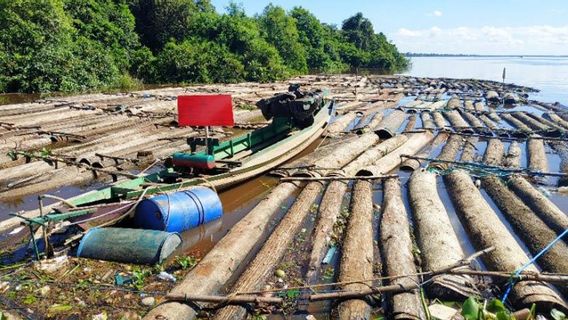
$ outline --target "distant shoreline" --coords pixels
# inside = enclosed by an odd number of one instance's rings
[[[445,54],[423,53],[405,53],[404,56],[409,57],[486,57],[493,58],[506,57],[511,58],[515,57],[526,58],[568,58],[568,55],[521,55],[523,54],[515,55],[488,55],[466,54]]]

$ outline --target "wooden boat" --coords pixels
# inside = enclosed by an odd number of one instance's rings
[[[46,243],[51,228],[59,222],[64,221],[79,226],[85,231],[93,227],[111,225],[133,212],[138,202],[150,195],[184,190],[198,185],[207,186],[219,191],[261,174],[291,159],[319,138],[325,129],[334,111],[334,102],[325,100],[323,92],[292,102],[308,105],[313,109],[299,108],[313,114],[308,118],[295,119],[285,112],[279,115],[277,110],[273,116],[271,125],[223,142],[208,138],[204,139],[188,139],[194,152],[198,144],[206,143],[205,151],[188,154],[173,154],[173,165],[159,172],[117,182],[110,186],[88,192],[53,205],[46,214],[40,197],[39,216],[32,217],[20,215],[14,215],[29,226],[32,235],[42,228]],[[263,114],[276,111],[270,109],[270,104],[277,104],[283,102],[276,97],[271,101],[264,101]],[[196,166],[176,166],[175,158],[183,160],[195,160]],[[201,163],[213,159],[213,167]],[[39,250],[35,247],[36,254],[39,258]]]

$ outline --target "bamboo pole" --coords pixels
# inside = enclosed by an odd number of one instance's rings
[[[497,216],[493,210],[487,203],[467,173],[462,170],[456,170],[444,177],[452,201],[474,245],[479,248],[492,246],[496,249],[483,257],[488,268],[500,271],[515,270],[529,261],[528,257]],[[512,292],[514,304],[520,307],[530,307],[534,302],[539,309],[548,310],[553,307],[566,310],[566,306],[563,300],[549,287],[543,283],[531,281],[521,281],[514,285]],[[538,269],[531,264],[526,270],[538,273]]]
[[[424,270],[437,270],[465,259],[465,254],[454,231],[450,219],[437,191],[436,174],[423,170],[416,170],[410,178],[408,191],[410,205],[412,209],[416,227],[417,238],[422,258]],[[475,281],[467,276],[443,275],[434,279],[432,283],[427,287],[430,293],[435,297],[453,300],[460,299],[479,294],[475,287]]]
[[[416,269],[412,252],[412,241],[409,232],[410,226],[404,205],[402,201],[400,186],[398,179],[388,179],[383,182],[384,193],[383,208],[380,226],[381,234],[381,252],[384,262],[385,273],[389,276],[396,276],[416,273]],[[395,294],[389,297],[392,305],[391,319],[423,319],[424,315],[418,290],[412,290],[408,292]],[[403,287],[412,285],[419,282],[418,277],[406,277],[389,281],[391,285],[398,285]]]
[[[302,191],[286,215],[271,234],[253,260],[231,288],[231,293],[237,293],[243,291],[259,290],[268,278],[274,271],[279,261],[284,255],[289,245],[293,240],[307,216],[313,204],[323,188],[322,184],[318,182],[310,182]],[[241,306],[229,306],[219,310],[213,319],[241,319],[246,317],[246,309]]]
[[[372,183],[365,181],[358,181],[355,185],[353,193],[352,206],[346,231],[346,235],[343,243],[339,274],[339,282],[363,280],[371,278],[373,274],[373,231],[372,224],[373,214]],[[341,302],[338,307],[339,319],[369,319],[371,309],[366,301],[358,299],[354,299]],[[364,283],[352,283],[341,287],[344,290],[360,290],[369,286]]]

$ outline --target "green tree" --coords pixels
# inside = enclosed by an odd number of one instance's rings
[[[283,8],[270,4],[265,8],[263,12],[258,18],[261,34],[265,39],[277,49],[284,62],[290,69],[294,73],[304,73],[308,71],[305,50],[299,40],[299,34],[296,25],[296,21],[292,16],[288,16]]]

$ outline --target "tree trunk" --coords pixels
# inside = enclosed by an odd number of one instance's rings
[[[384,262],[384,268],[386,276],[392,277],[413,274],[417,272],[412,251],[412,242],[409,231],[410,227],[407,214],[402,200],[400,187],[398,179],[388,179],[384,181],[384,194],[383,207],[380,227],[381,237],[381,251]],[[394,294],[389,297],[392,307],[391,319],[423,319],[424,315],[420,297],[419,290],[412,290],[408,292]],[[411,276],[394,279],[388,282],[392,285],[396,285],[407,286],[415,284],[419,281],[417,276]]]
[[[516,270],[529,261],[528,257],[485,200],[471,179],[468,173],[462,170],[456,170],[444,177],[451,198],[455,208],[476,248],[481,249],[492,246],[496,249],[482,257],[489,269],[499,271],[507,271]],[[512,298],[515,305],[522,308],[530,307],[534,302],[540,310],[550,310],[553,306],[566,311],[566,306],[563,300],[549,287],[543,283],[534,281],[520,281],[513,287]],[[538,269],[532,264],[525,270],[538,273]]]
[[[438,270],[455,263],[465,258],[465,254],[460,245],[459,240],[452,226],[450,219],[437,191],[436,174],[423,170],[417,170],[412,175],[409,181],[409,201],[412,209],[416,227],[417,238],[422,258],[423,270]],[[451,300],[460,300],[479,293],[475,289],[475,282],[471,277],[455,275],[444,275],[435,278],[427,288],[434,297]]]
[[[231,293],[260,290],[262,286],[274,270],[280,260],[284,255],[289,245],[293,240],[302,225],[318,195],[323,190],[323,185],[319,182],[310,182],[302,191],[293,205],[282,220],[270,235],[265,243],[254,259],[232,287]],[[227,306],[217,311],[214,319],[243,319],[246,315],[246,309],[241,306]]]
[[[371,279],[373,276],[373,244],[374,238],[372,224],[373,214],[372,183],[368,181],[358,181],[355,185],[353,193],[351,213],[350,214],[345,237],[343,243],[339,274],[339,281],[344,282]],[[369,319],[371,309],[367,302],[361,299],[353,299],[341,302],[338,307],[339,319]],[[372,283],[353,283],[344,286],[340,289],[349,291],[367,288]]]

